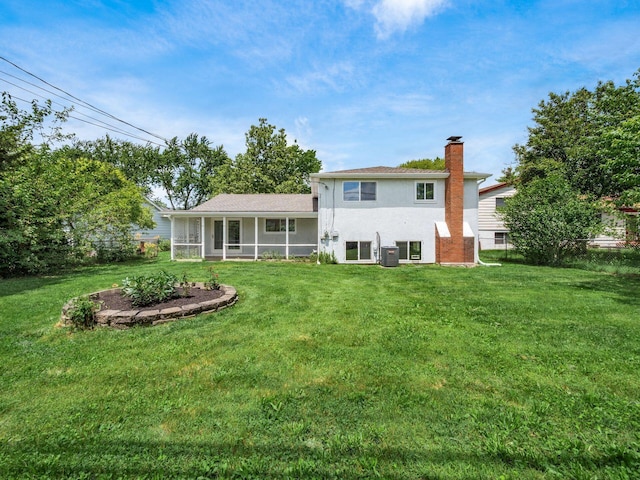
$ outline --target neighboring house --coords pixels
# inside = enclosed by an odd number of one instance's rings
[[[172,222],[172,258],[258,258],[266,252],[277,251],[284,257],[308,255],[314,250],[334,253],[339,262],[372,263],[379,261],[381,247],[396,247],[400,262],[455,264],[475,264],[478,258],[478,183],[491,175],[463,171],[463,144],[458,137],[450,137],[445,149],[446,170],[427,170],[379,167],[311,174],[312,195],[259,194],[253,195],[222,194],[190,210],[165,212]]]
[[[505,199],[515,195],[516,191],[515,187],[506,183],[499,183],[479,190],[479,207],[478,211],[479,221],[480,249],[484,250],[512,248],[509,240],[509,233],[496,209],[504,205]],[[640,234],[638,216],[638,211],[631,208],[621,208],[616,216],[609,213],[602,213],[602,221],[608,226],[606,233],[601,234],[590,240],[591,246],[603,247],[607,248],[620,246],[621,242],[627,241],[637,241]]]
[[[163,215],[167,210],[150,199],[145,197],[144,205],[151,210],[154,221],[156,225],[153,229],[134,229],[132,232],[136,240],[145,241],[154,240],[158,238],[163,239],[171,239],[171,221]]]
[[[628,242],[636,243],[640,241],[640,213],[637,209],[621,207],[616,215],[609,213],[602,213],[602,221],[607,228],[605,233],[599,235],[592,240],[591,245],[606,248],[619,247]]]
[[[499,183],[494,185],[479,189],[479,204],[478,209],[479,231],[479,241],[481,250],[503,249],[512,247],[509,242],[508,231],[499,215],[497,213],[497,208],[503,206],[505,199],[514,195],[516,191],[514,186],[505,183]]]

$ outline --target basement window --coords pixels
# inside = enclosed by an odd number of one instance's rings
[[[508,242],[508,233],[506,232],[495,232],[494,235],[494,244],[497,245],[506,245]]]
[[[396,241],[395,243],[399,248],[399,260],[421,260],[421,241]]]
[[[349,261],[367,260],[371,260],[371,241],[363,241],[359,242],[355,241],[346,241],[346,260]]]

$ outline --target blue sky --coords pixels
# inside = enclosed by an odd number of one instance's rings
[[[62,0],[58,1],[0,0],[0,55],[79,98],[137,126],[167,138],[196,132],[223,146],[232,157],[244,151],[244,133],[261,117],[286,130],[289,140],[316,151],[326,171],[382,165],[395,166],[409,159],[442,156],[447,136],[462,135],[465,142],[465,169],[493,173],[492,184],[503,168],[513,162],[512,145],[525,142],[534,107],[551,92],[573,91],[583,86],[593,88],[599,80],[624,81],[640,68],[640,1],[587,1],[569,0],[522,1],[456,0],[170,0],[142,1]],[[0,62],[0,89],[27,100],[35,97],[7,81],[68,104],[21,81],[38,82],[5,62]],[[66,126],[84,140],[102,137],[107,131],[73,119]]]

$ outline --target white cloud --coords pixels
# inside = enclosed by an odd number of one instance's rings
[[[380,0],[373,8],[372,12],[376,18],[376,31],[379,38],[387,38],[393,33],[397,31],[403,32],[412,25],[419,24],[427,18],[435,14],[447,5],[447,0]]]
[[[383,39],[387,38],[396,32],[403,32],[413,25],[419,24],[429,17],[434,15],[446,7],[449,2],[448,0],[375,0],[371,8],[371,12],[377,21],[375,27],[378,38]],[[364,0],[344,0],[345,4],[349,7],[358,10],[372,3]]]

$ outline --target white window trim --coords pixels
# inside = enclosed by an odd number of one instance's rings
[[[347,240],[344,242],[345,254],[345,262],[352,263],[370,263],[373,259],[373,242],[366,240]],[[358,260],[351,260],[346,258],[347,248],[347,243],[351,243],[353,242],[358,244]],[[362,243],[369,243],[370,257],[368,258],[361,258],[360,251],[361,251],[360,244]]]
[[[399,247],[398,243],[407,243],[407,258],[403,259],[399,257],[399,261],[404,262],[418,262],[422,260],[423,248],[423,241],[419,240],[395,240],[394,245]],[[420,258],[414,259],[411,258],[410,249],[411,251],[411,243],[420,243]]]
[[[275,220],[286,221],[286,218],[276,217],[265,217],[263,224],[263,232],[267,235],[286,235],[286,230],[282,231],[267,231],[267,220]],[[289,235],[295,235],[297,232],[297,218],[289,218],[289,223],[293,222],[294,226],[294,231],[289,231]]]
[[[423,204],[427,203],[431,204],[432,203],[436,203],[437,193],[437,182],[428,180],[414,181],[414,188],[412,193],[413,197],[414,203],[418,203]],[[423,200],[417,199],[417,184],[433,184],[433,199],[427,199]]]
[[[225,224],[224,226],[225,230],[225,234],[223,242],[223,246],[226,251],[234,253],[238,252],[242,252],[243,248],[243,222],[242,218],[226,218]],[[229,241],[229,223],[233,221],[239,221],[239,241],[238,246],[231,247]]]
[[[377,181],[371,180],[344,180],[342,183],[342,201],[348,203],[361,203],[359,202],[372,203],[377,202],[378,198],[378,194]],[[375,184],[375,200],[362,200],[362,191],[361,184],[363,183],[371,183]],[[358,183],[358,200],[345,200],[345,183]]]
[[[509,232],[505,231],[495,231],[494,234],[494,245],[509,245]],[[502,236],[503,237],[501,241],[500,242],[496,241],[498,240],[498,235]]]

